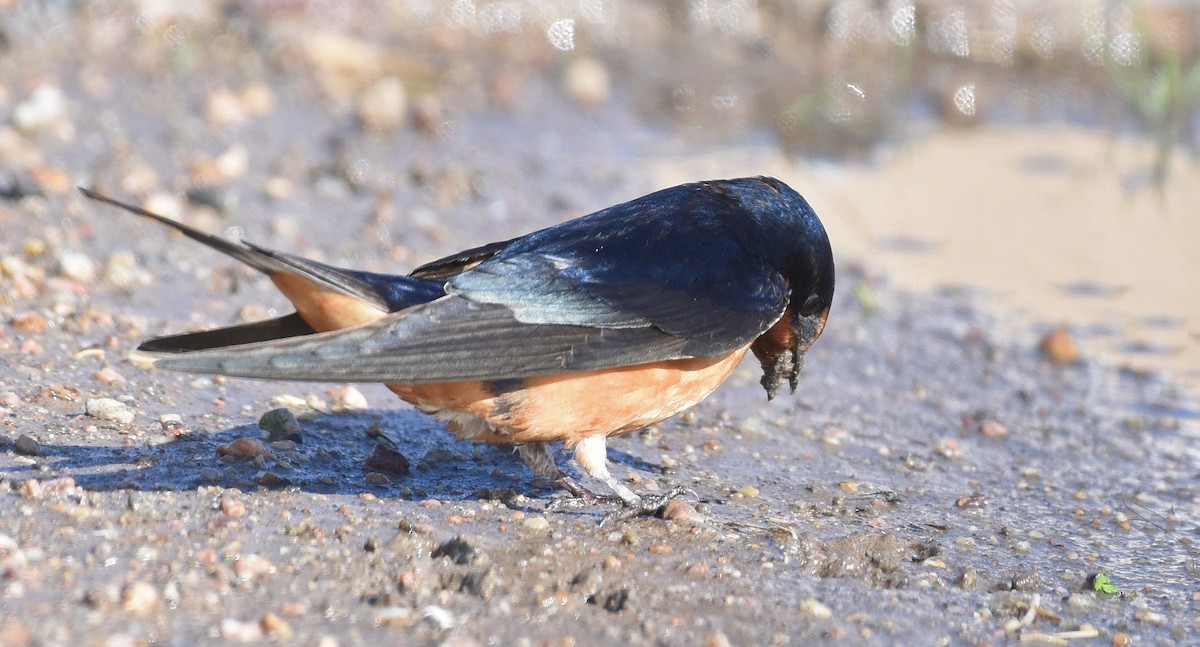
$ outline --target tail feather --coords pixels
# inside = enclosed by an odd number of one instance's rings
[[[283,317],[241,325],[211,330],[160,337],[149,340],[140,345],[137,350],[152,353],[175,354],[220,348],[314,334],[317,332],[304,321],[297,312]]]
[[[191,239],[233,258],[253,268],[268,274],[285,269],[283,265],[258,251],[220,237],[205,233],[166,217],[127,203],[94,192],[79,186],[78,190],[85,196],[93,200],[111,205],[132,213],[155,221],[177,231]]]
[[[114,206],[165,225],[202,244],[269,275],[279,272],[300,276],[320,286],[361,300],[385,312],[392,312],[441,297],[445,294],[441,282],[424,278],[370,273],[338,268],[301,257],[272,250],[247,241],[233,242],[220,237],[208,234],[166,217],[80,187],[79,191],[88,198]]]

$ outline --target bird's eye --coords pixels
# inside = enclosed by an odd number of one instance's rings
[[[822,298],[815,294],[808,296],[800,309],[800,314],[803,316],[809,316],[814,314],[821,310],[824,305]]]

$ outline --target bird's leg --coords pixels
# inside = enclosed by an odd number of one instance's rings
[[[641,497],[615,479],[607,469],[606,446],[606,437],[602,435],[587,436],[574,446],[575,459],[584,472],[608,486],[622,501],[625,508],[609,514],[601,521],[601,525],[624,520],[641,515],[657,513],[669,501],[687,492],[687,488],[677,487],[664,494],[650,497]]]
[[[635,508],[640,508],[643,503],[641,497],[633,492],[612,476],[607,467],[606,444],[606,437],[602,435],[586,436],[574,446],[574,456],[576,461],[585,473],[603,483],[620,499],[626,507]]]
[[[615,511],[605,516],[600,525],[657,512],[670,500],[689,491],[683,487],[676,488],[665,494],[649,497],[641,497],[613,477],[607,468],[606,449],[606,437],[601,435],[587,437],[575,445],[575,459],[585,473],[606,485],[623,504],[623,509]],[[594,503],[603,498],[586,489],[558,468],[548,443],[535,442],[518,445],[517,450],[524,461],[535,474],[551,481],[571,494],[575,501],[587,504]],[[550,506],[557,508],[563,505],[555,501]]]
[[[548,443],[536,442],[517,445],[518,453],[527,465],[536,475],[549,480],[569,493],[574,497],[583,501],[593,502],[598,499],[595,495],[575,482],[572,478],[559,469],[549,448]]]

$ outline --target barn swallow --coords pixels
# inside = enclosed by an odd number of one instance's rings
[[[338,268],[243,241],[238,243],[206,234],[162,216],[80,188],[84,195],[154,220],[265,273],[295,307],[295,313],[269,321],[151,339],[138,349],[157,355],[156,365],[173,370],[267,379],[381,383],[420,410],[447,424],[461,439],[514,444],[532,471],[581,498],[591,494],[558,468],[547,443],[563,441],[584,473],[605,484],[627,507],[646,512],[662,505],[661,497],[645,500],[611,476],[606,464],[606,438],[648,427],[695,405],[717,389],[750,350],[761,363],[767,399],[773,399],[785,381],[794,393],[804,354],[824,329],[834,290],[834,262],[826,230],[804,198],[778,179],[759,177],[686,184],[669,188],[516,238],[472,248],[420,266],[405,277]]]

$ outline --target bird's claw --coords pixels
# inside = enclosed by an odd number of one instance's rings
[[[665,506],[672,500],[686,494],[696,497],[696,493],[688,488],[677,486],[668,492],[660,495],[644,497],[638,497],[631,501],[625,501],[623,507],[606,514],[598,526],[603,527],[641,516],[654,516],[659,515]]]

